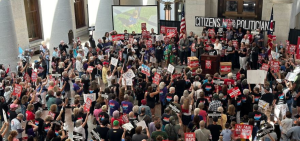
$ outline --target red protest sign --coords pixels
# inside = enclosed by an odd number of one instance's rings
[[[146,23],[141,23],[141,30],[146,30]]]
[[[166,34],[166,26],[161,26],[160,29],[160,33],[164,34],[165,32]]]
[[[122,61],[122,55],[123,55],[122,51],[120,51],[118,52],[119,60]]]
[[[175,33],[171,32],[169,33],[167,33],[166,36],[170,38],[175,37]]]
[[[93,71],[94,67],[92,66],[88,66],[87,71],[91,73]]]
[[[269,65],[265,63],[264,62],[261,68],[261,70],[263,70],[268,71],[269,69]]]
[[[226,65],[222,66],[224,65],[220,66],[220,73],[227,73],[231,72],[231,66],[224,66]]]
[[[191,50],[192,52],[196,52],[195,43],[192,43],[191,46]]]
[[[184,135],[185,139],[183,140],[188,141],[196,141],[195,133],[191,132],[193,133],[185,133]]]
[[[160,74],[156,73],[155,74],[153,78],[153,83],[157,85],[159,85],[160,78],[161,78]]]
[[[235,97],[239,95],[241,95],[241,93],[238,87],[237,87],[230,89],[226,92],[229,94],[231,98]]]
[[[147,40],[146,42],[146,46],[149,48],[153,47],[152,46],[152,40]]]
[[[278,72],[279,72],[280,66],[280,62],[278,61],[271,61],[271,71],[272,69],[275,73]]]
[[[38,78],[37,72],[32,72],[31,79],[34,83],[35,82],[37,81],[37,76]]]
[[[92,102],[92,100],[88,97],[86,100],[86,101],[84,105],[84,110],[88,112],[90,109]]]
[[[175,33],[173,34],[177,33],[177,27],[165,27],[167,35],[169,33]]]
[[[211,60],[205,60],[205,69],[211,69]]]
[[[208,36],[211,37],[213,35],[215,35],[215,30],[213,29],[208,29]]]
[[[164,40],[165,43],[169,43],[170,39],[169,37],[165,37]]]
[[[291,54],[295,54],[296,50],[296,45],[290,44],[288,47],[288,53]]]
[[[124,34],[120,34],[116,35],[112,35],[112,41],[115,41],[124,40]]]
[[[297,51],[296,55],[296,59],[300,59],[300,36],[298,36],[298,40],[296,49]]]
[[[17,84],[16,83],[13,91],[13,94],[11,95],[18,96],[16,97],[20,98],[22,90],[22,86]]]
[[[31,79],[28,73],[25,73],[24,77],[24,81],[25,80],[29,82],[30,82]]]
[[[237,124],[236,123],[235,128],[234,136],[237,137],[244,139],[249,139],[252,135],[253,126],[251,125],[241,124]]]

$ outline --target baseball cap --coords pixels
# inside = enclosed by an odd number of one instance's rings
[[[146,105],[146,103],[147,103],[145,99],[144,99],[140,102],[144,105]]]
[[[118,120],[114,120],[113,125],[114,126],[118,126],[119,125],[119,121]]]
[[[107,62],[103,62],[103,65],[108,65],[110,63]]]
[[[18,104],[11,104],[10,107],[11,109],[19,107],[18,106]]]

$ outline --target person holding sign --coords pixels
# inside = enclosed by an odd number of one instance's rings
[[[80,120],[76,120],[74,130],[74,132],[80,133],[83,137],[84,141],[87,137],[85,129],[86,130],[85,128],[84,128],[87,123],[88,118],[89,114],[89,111],[86,115],[84,122],[82,122],[81,118]]]
[[[155,95],[159,94],[159,88],[158,86],[155,92],[153,92],[153,90],[152,86],[149,86],[145,94],[144,99],[148,100],[147,101],[147,105],[151,108],[151,114],[154,115],[155,115]]]

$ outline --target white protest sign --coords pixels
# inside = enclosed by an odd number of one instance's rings
[[[266,72],[263,70],[247,70],[247,82],[250,84],[264,84],[264,81],[266,77]]]
[[[130,78],[131,79],[135,77],[135,75],[133,71],[131,70],[133,69],[129,69],[126,73],[123,74],[123,78],[128,79]]]
[[[300,72],[300,67],[297,66],[293,71],[293,73],[299,74],[298,73]]]
[[[135,125],[137,126],[141,126],[143,130],[144,129],[148,127],[147,126],[144,120],[139,122]]]
[[[157,73],[160,74],[162,73],[162,68],[160,67],[157,68]]]
[[[111,64],[116,67],[118,63],[118,59],[117,59],[113,57],[111,59]]]
[[[5,113],[7,113],[3,110],[5,109],[2,109],[3,113],[3,118],[6,123],[7,121],[7,117]]]
[[[271,53],[273,59],[278,59],[279,57],[279,53],[272,51],[271,52]]]
[[[268,103],[263,100],[259,100],[258,106],[261,107],[261,108],[266,110],[269,106],[269,103]]]
[[[131,78],[127,79],[122,78],[122,84],[123,86],[132,86],[132,79]],[[126,81],[126,85],[125,85],[125,81]]]
[[[151,56],[150,57],[150,62],[152,63],[156,63],[156,58]]]
[[[297,77],[297,73],[293,73],[289,72],[288,73],[285,78],[286,80],[291,81],[295,81]]]
[[[134,127],[130,122],[129,123],[123,124],[122,127],[123,128],[127,130],[127,131],[131,131]]]
[[[156,35],[156,41],[162,41],[164,39],[162,34],[158,35]]]
[[[175,68],[173,65],[169,64],[167,70],[169,72],[172,74]]]
[[[169,106],[175,113],[180,113],[180,111],[174,104],[170,103]]]
[[[108,99],[108,95],[106,94],[101,94],[101,98],[102,97],[106,99]]]
[[[84,100],[85,103],[87,99],[88,98],[89,98],[93,101],[96,101],[96,94],[94,93],[90,93],[92,94],[83,94]]]

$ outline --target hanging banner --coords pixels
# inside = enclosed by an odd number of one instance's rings
[[[242,94],[241,93],[238,87],[236,87],[234,88],[230,89],[226,92],[231,96],[229,97],[233,98],[237,96]]]
[[[242,28],[248,30],[253,30],[262,29],[260,30],[265,31],[269,30],[269,26],[270,22],[268,21],[249,20],[241,19],[237,19],[219,18],[215,18],[207,17],[195,16],[195,26],[198,27],[223,27],[227,24],[228,26],[228,21],[231,21],[231,25],[233,29],[237,29],[241,27]],[[275,30],[275,21],[273,21],[274,28]]]
[[[212,66],[211,61],[211,60],[205,60],[205,69],[211,69],[211,64]]]
[[[12,95],[17,96],[15,97],[20,98],[22,90],[22,86],[18,84],[15,84],[15,85]]]

